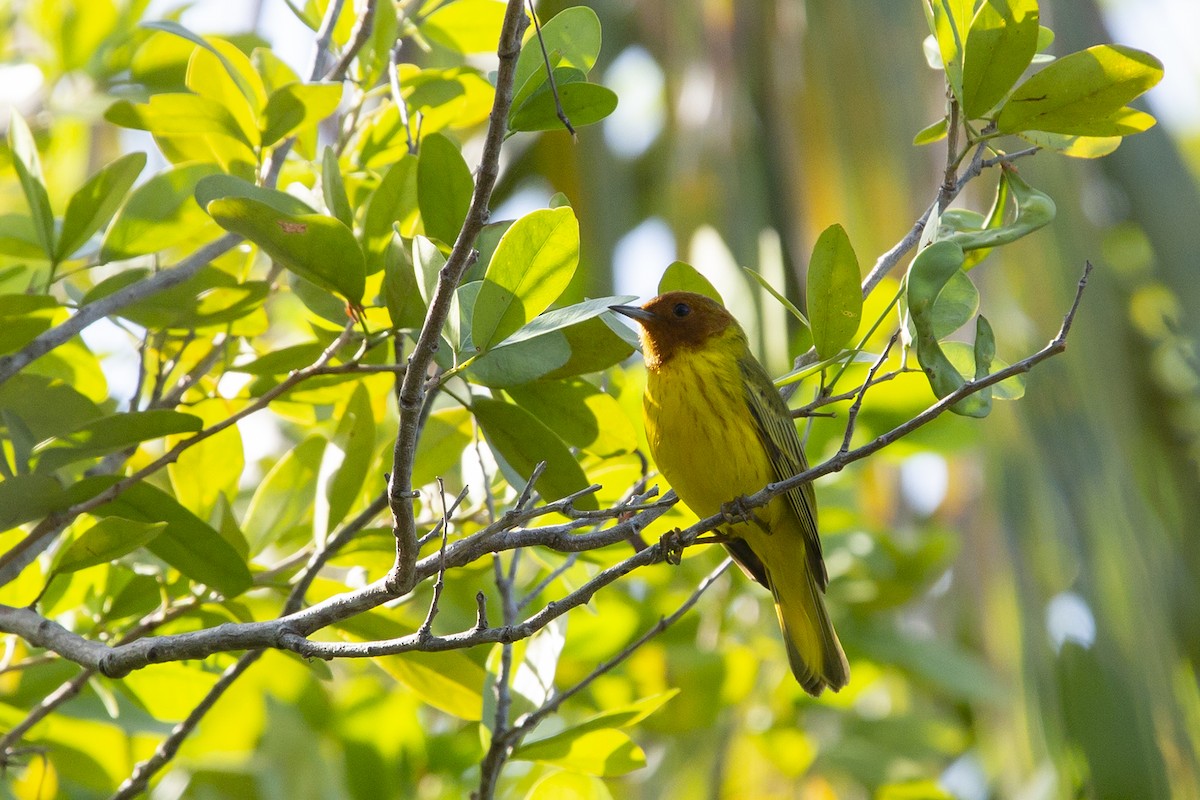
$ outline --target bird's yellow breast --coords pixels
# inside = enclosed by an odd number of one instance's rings
[[[702,518],[717,513],[725,502],[759,491],[775,477],[746,402],[736,356],[722,348],[706,348],[680,352],[648,374],[644,403],[645,423],[649,444],[657,466],[684,503]]]

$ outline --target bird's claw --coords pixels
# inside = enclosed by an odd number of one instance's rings
[[[721,505],[721,513],[730,524],[735,524],[747,522],[753,522],[764,532],[769,534],[770,530],[764,519],[758,515],[755,508],[750,506],[743,495]]]
[[[681,537],[681,531],[677,528],[673,528],[660,538],[660,546],[662,550],[665,561],[669,564],[677,566],[681,564],[684,547]]]

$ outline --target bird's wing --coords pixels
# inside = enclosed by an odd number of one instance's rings
[[[740,359],[739,364],[742,374],[746,401],[774,470],[777,480],[784,480],[806,470],[808,466],[794,423],[786,406],[768,375],[758,362],[752,359]],[[820,539],[818,533],[815,494],[811,484],[807,483],[788,491],[785,496],[799,523],[805,544],[806,556],[813,575],[822,590],[826,589],[828,578],[822,556]]]

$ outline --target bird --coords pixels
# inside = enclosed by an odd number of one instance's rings
[[[702,518],[738,507],[742,498],[807,469],[807,461],[790,412],[763,366],[753,355],[742,327],[722,305],[703,294],[670,290],[641,306],[613,305],[610,310],[637,322],[647,376],[643,406],[647,440],[657,467],[684,504]],[[817,526],[815,492],[807,482],[746,513],[724,530],[724,546],[746,574],[772,592],[791,670],[801,688],[817,697],[826,689],[840,691],[849,681],[849,664],[831,621],[823,598],[828,582]]]

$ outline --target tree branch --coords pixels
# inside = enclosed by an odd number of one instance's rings
[[[499,60],[494,101],[485,138],[483,153],[469,210],[446,264],[442,268],[423,326],[410,356],[398,399],[400,422],[394,451],[389,493],[397,547],[395,564],[385,582],[389,591],[396,596],[409,592],[416,582],[414,567],[418,553],[411,476],[419,430],[419,420],[424,398],[426,373],[433,358],[459,282],[478,254],[474,249],[475,239],[487,220],[490,198],[498,176],[500,151],[512,102],[516,61],[527,21],[522,0],[508,0],[497,51]]]
[[[31,644],[51,650],[114,678],[152,663],[202,658],[218,652],[273,647],[291,650],[308,658],[373,657],[417,650],[433,652],[469,647],[481,644],[511,642],[526,638],[562,614],[589,601],[596,592],[638,568],[665,560],[670,550],[693,545],[700,536],[731,521],[725,513],[703,519],[674,537],[672,543],[659,542],[606,569],[564,597],[551,602],[521,622],[494,627],[477,625],[470,630],[444,636],[407,636],[375,642],[313,642],[305,638],[317,630],[391,600],[394,596],[386,578],[356,591],[346,593],[271,621],[227,624],[200,631],[144,639],[113,647],[89,641],[28,610],[0,606],[0,631],[19,634]],[[490,553],[530,546],[544,546],[562,552],[588,551],[620,542],[664,513],[673,500],[673,496],[607,528],[588,533],[571,533],[580,521],[534,529],[513,530],[524,516],[533,518],[541,508],[501,516],[493,525],[446,548],[446,570],[464,565]],[[797,486],[845,468],[849,464],[874,453],[936,419],[961,399],[1016,375],[1065,350],[1067,338],[1091,270],[1089,263],[1079,281],[1077,293],[1057,335],[1045,347],[1028,357],[982,379],[970,381],[903,424],[857,448],[837,455],[825,462],[744,498],[742,508],[756,508]],[[442,559],[440,552],[415,563],[414,574],[421,581],[437,573]]]

